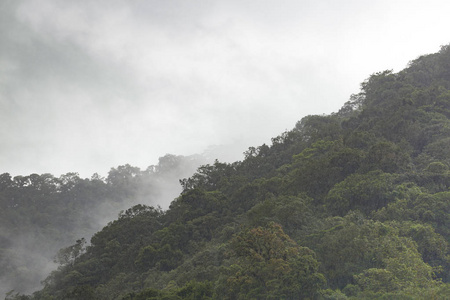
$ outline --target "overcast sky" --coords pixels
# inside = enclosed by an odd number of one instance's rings
[[[105,176],[110,168],[128,163],[145,169],[167,153],[185,155],[204,152],[210,145],[222,145],[232,150],[229,159],[242,159],[241,154],[249,147],[269,143],[271,138],[293,128],[296,122],[306,115],[336,112],[359,88],[359,84],[372,73],[388,69],[399,71],[419,55],[437,52],[441,46],[449,43],[450,1],[336,0],[307,0],[285,1],[253,0],[189,1],[185,0],[135,1],[42,0],[36,1],[0,0],[0,173],[9,172],[12,176],[36,173],[51,173],[57,176],[71,171],[89,178],[95,171]]]

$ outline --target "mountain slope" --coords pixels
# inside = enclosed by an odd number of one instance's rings
[[[200,156],[187,157],[170,155],[159,158],[159,163],[144,170],[126,165],[111,169],[106,179],[94,174],[91,179],[82,179],[75,173],[68,173],[57,178],[50,174],[11,177],[8,173],[0,174],[0,296],[14,288],[17,292],[31,292],[41,288],[40,282],[48,276],[57,266],[53,261],[56,254],[60,248],[71,244],[82,237],[89,238],[110,221],[116,219],[120,211],[138,203],[155,204],[167,207],[172,199],[178,195],[181,190],[178,181],[178,177],[192,175],[199,163],[204,163],[205,159]]]
[[[116,220],[94,235],[88,248],[80,243],[64,250],[69,258],[46,280],[44,289],[30,297],[34,299],[228,299],[343,299],[444,298],[450,294],[449,276],[450,208],[450,47],[446,46],[438,53],[420,57],[399,73],[386,71],[374,74],[362,83],[360,93],[352,96],[339,112],[328,116],[307,116],[296,124],[295,128],[273,139],[272,144],[249,149],[243,161],[230,164],[217,162],[200,167],[195,175],[181,181],[183,191],[166,212],[142,204],[129,209]]]

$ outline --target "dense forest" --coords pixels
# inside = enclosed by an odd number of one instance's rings
[[[93,235],[90,241],[80,239],[56,253],[58,268],[45,279],[42,289],[29,296],[10,292],[6,299],[306,299],[448,299],[450,295],[450,61],[450,46],[443,46],[438,53],[422,56],[414,60],[401,72],[385,71],[373,74],[361,84],[361,88],[336,114],[305,116],[293,129],[273,138],[271,144],[248,148],[242,161],[231,163],[216,162],[200,166],[193,176],[180,180],[182,191],[167,210],[139,203],[122,212],[118,218]],[[112,186],[107,197],[124,199],[139,191],[133,188],[141,175],[115,176],[113,171],[106,181],[94,178],[84,183],[72,183],[66,188],[59,182],[57,190],[42,189],[48,185],[32,181],[21,186],[19,195],[8,193],[20,184],[20,178],[12,180],[6,174],[1,177],[1,204],[9,209],[1,214],[35,213],[36,218],[46,218],[59,194],[70,193],[75,186],[84,197],[73,199],[75,214],[83,215],[89,207],[83,203],[102,196],[97,193],[107,186]],[[72,227],[70,211],[51,221]],[[49,224],[48,229],[60,226]]]
[[[0,286],[1,300],[11,289],[25,294],[41,288],[40,282],[53,270],[57,268],[59,259],[57,256],[58,250],[79,240],[85,241],[111,221],[117,218],[120,212],[136,204],[159,204],[163,208],[167,208],[174,197],[178,196],[182,189],[178,182],[180,177],[192,175],[199,165],[208,162],[208,157],[196,155],[186,157],[167,154],[160,158],[158,164],[150,166],[145,170],[126,165],[111,169],[105,179],[95,173],[90,179],[81,177],[76,173],[68,173],[58,177],[48,174],[11,177],[8,173],[0,174]]]

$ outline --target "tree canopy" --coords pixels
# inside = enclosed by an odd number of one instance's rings
[[[272,144],[249,148],[242,161],[231,163],[216,162],[199,166],[193,175],[180,178],[180,193],[166,210],[135,201],[114,220],[93,235],[89,242],[72,235],[72,246],[66,244],[57,254],[58,268],[49,275],[40,290],[28,296],[11,292],[6,299],[446,299],[450,293],[450,120],[450,46],[445,46],[437,53],[419,57],[398,73],[387,71],[375,73],[361,84],[361,88],[336,114],[316,116],[306,116],[290,130],[272,139]],[[141,200],[151,194],[153,183],[146,179],[174,161],[169,158],[159,166],[143,171],[128,165],[113,169],[106,179],[82,179],[71,173],[56,179],[50,174],[12,177],[7,174],[0,175],[0,199],[11,233],[1,236],[0,256],[14,259],[2,259],[0,269],[10,276],[21,276],[14,267],[15,257],[8,246],[22,227],[12,222],[31,215],[27,229],[38,223],[41,231],[79,226],[74,220],[88,210],[95,199],[109,198],[104,204],[117,203],[127,199]],[[59,202],[70,210],[65,214]]]

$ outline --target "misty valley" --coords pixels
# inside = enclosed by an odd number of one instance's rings
[[[73,244],[76,240],[87,239],[132,206],[139,204],[156,204],[167,210],[170,203],[182,190],[178,179],[190,176],[199,165],[206,163],[207,159],[201,155],[186,156],[168,155],[160,158],[158,165],[150,166],[145,170],[126,165],[111,169],[105,179],[95,173],[90,179],[81,179],[77,173],[68,173],[59,177],[48,174],[11,177],[8,173],[0,174],[1,217],[0,222],[0,290],[2,297],[11,290],[22,293],[30,293],[40,288],[43,280],[65,260],[71,259],[60,249]]]
[[[186,156],[167,155],[160,158],[159,163],[144,170],[128,165],[112,168],[105,179],[95,173],[89,180],[71,172],[59,177],[48,174],[22,176],[0,175],[0,286],[2,294],[7,300],[74,299],[343,299],[450,299],[450,46],[443,46],[439,52],[418,57],[401,72],[385,71],[372,74],[337,112],[327,115],[309,115],[298,121],[294,128],[272,138],[272,144],[248,148],[242,160],[230,163],[209,160],[200,155]]]

